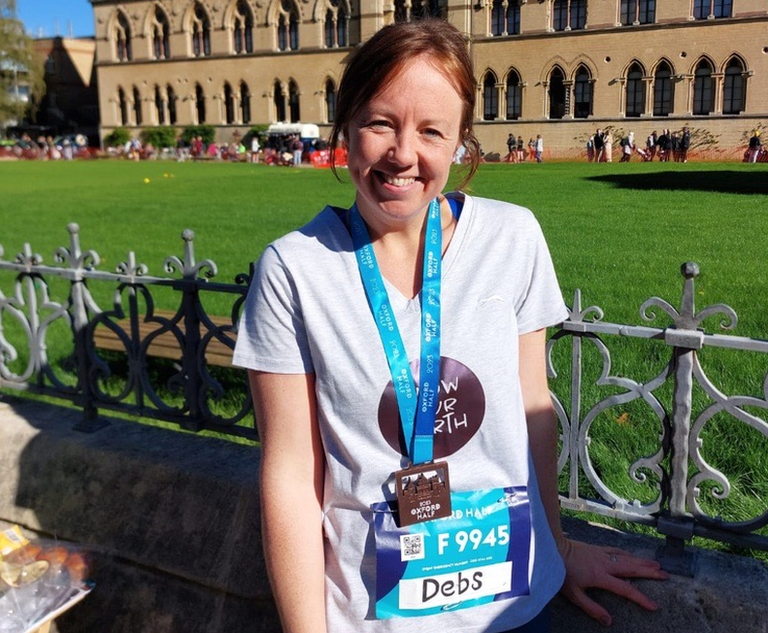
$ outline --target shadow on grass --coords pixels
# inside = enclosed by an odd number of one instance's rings
[[[722,171],[670,172],[659,172],[643,174],[610,174],[588,177],[587,180],[612,184],[617,188],[643,190],[678,190],[707,191],[723,193],[768,195],[768,179],[765,173],[755,171],[745,172],[720,170]]]

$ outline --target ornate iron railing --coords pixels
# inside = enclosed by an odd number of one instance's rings
[[[12,292],[6,297],[0,288],[0,386],[32,391],[74,402],[85,411],[81,430],[92,430],[102,424],[97,410],[117,411],[174,423],[189,431],[212,430],[233,436],[257,440],[244,372],[232,370],[230,380],[241,381],[236,389],[226,389],[207,361],[213,345],[233,350],[238,318],[250,278],[249,274],[238,275],[233,284],[213,283],[218,267],[211,260],[196,261],[193,231],[183,231],[184,251],[182,257],[170,256],[163,264],[168,277],[150,276],[148,266],[138,263],[132,251],[114,273],[97,270],[101,260],[94,250],[81,251],[78,225],[69,224],[70,246],[58,248],[54,257],[60,266],[49,266],[28,246],[11,261],[5,261],[0,245],[0,270],[15,272]],[[49,330],[63,322],[70,334],[58,362],[51,362]],[[212,294],[233,296],[224,318],[214,318],[206,310],[206,298]],[[99,306],[91,290],[95,282],[115,290],[108,310]],[[57,299],[51,297],[51,284],[55,278],[67,283],[66,297]],[[155,294],[168,287],[172,293],[165,310],[155,309]],[[104,338],[111,339],[112,354],[98,345]],[[166,355],[176,360],[158,359],[156,352],[161,343]],[[224,406],[220,402],[236,392],[242,396]]]
[[[567,508],[649,525],[667,537],[669,552],[684,561],[682,543],[695,535],[768,550],[768,538],[761,533],[768,522],[768,499],[759,498],[753,516],[723,518],[710,501],[728,500],[733,484],[724,471],[711,464],[703,449],[707,428],[717,416],[727,415],[768,441],[768,425],[763,414],[768,410],[768,376],[761,377],[762,395],[727,395],[711,382],[699,361],[699,351],[709,347],[768,354],[768,341],[703,332],[702,320],[720,314],[722,328],[734,327],[738,318],[730,307],[718,304],[696,312],[693,298],[698,266],[685,263],[683,296],[679,312],[663,299],[651,298],[640,307],[641,317],[652,322],[663,311],[671,321],[665,328],[606,323],[599,307],[582,308],[578,290],[568,320],[555,330],[546,347],[554,401],[562,432],[558,467],[565,483],[560,502]],[[5,260],[0,246],[0,270],[11,273],[12,290],[6,297],[0,284],[0,387],[22,389],[72,401],[83,409],[82,431],[99,427],[98,410],[125,412],[171,422],[192,431],[210,429],[232,436],[257,439],[244,371],[212,368],[209,355],[213,345],[232,350],[250,274],[240,274],[232,284],[212,282],[218,268],[211,260],[196,261],[192,231],[183,231],[184,255],[165,259],[166,277],[152,276],[131,252],[115,272],[99,271],[99,256],[93,251],[81,251],[78,226],[71,224],[69,246],[55,251],[56,266],[49,266],[28,246],[11,261]],[[624,480],[640,487],[642,500],[620,492],[615,476],[607,476],[595,447],[612,439],[613,430],[597,432],[602,417],[635,404],[646,409],[637,419],[651,439],[642,449],[629,444]],[[660,370],[646,382],[612,373],[609,344],[630,340],[659,347]],[[225,318],[212,317],[207,309],[211,293],[228,298]],[[164,347],[178,348],[175,360],[156,359],[157,344],[162,338]],[[115,291],[102,309],[92,291],[96,285]],[[162,306],[171,310],[157,311],[155,295],[170,290]],[[112,340],[111,351],[98,343],[106,335]],[[59,280],[60,299],[52,295],[53,280]],[[51,329],[63,327],[67,335],[50,336]],[[768,491],[768,480],[753,487]],[[63,350],[49,351],[53,339]],[[234,394],[235,398],[222,406],[221,400]],[[590,371],[598,375],[593,381],[586,377]]]

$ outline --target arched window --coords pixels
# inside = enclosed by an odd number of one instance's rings
[[[177,97],[173,88],[170,84],[166,86],[167,101],[168,105],[169,123],[174,126],[177,122],[177,114],[176,105]]]
[[[552,13],[553,17],[553,30],[557,31],[574,30],[584,29],[586,25],[586,0],[554,0]]]
[[[655,22],[655,16],[656,0],[621,0],[621,25],[647,24]]]
[[[160,86],[155,85],[154,94],[154,101],[156,120],[159,125],[165,125],[165,103]]]
[[[562,119],[565,114],[565,96],[564,76],[563,72],[559,67],[555,67],[552,71],[550,75],[548,92],[549,100],[549,119]]]
[[[726,18],[731,17],[732,9],[732,0],[694,0],[693,10],[695,19]]]
[[[506,86],[506,119],[511,120],[519,119],[521,117],[522,105],[522,89],[519,75],[514,71],[510,71],[507,77]]]
[[[118,12],[117,20],[115,28],[115,52],[117,61],[132,61],[132,52],[131,31],[129,22],[124,13]]]
[[[439,0],[395,0],[395,13],[394,17],[396,22],[407,22],[429,17],[445,17],[442,4]]]
[[[518,0],[494,0],[491,10],[491,34],[494,36],[503,36],[516,34],[520,34],[520,6]]]
[[[225,122],[228,124],[233,124],[235,120],[235,108],[233,91],[229,83],[227,81],[224,85],[224,94],[225,116]]]
[[[133,101],[134,117],[135,125],[140,126],[143,122],[142,113],[141,96],[138,88],[134,86],[133,91]]]
[[[326,48],[347,47],[349,39],[348,34],[349,29],[348,14],[345,8],[345,0],[328,0],[328,6],[325,14],[324,25],[324,41]]]
[[[299,46],[298,27],[298,15],[297,10],[291,0],[282,0],[279,9],[279,13],[277,19],[277,35],[278,49],[282,51],[291,50],[298,50]]]
[[[744,68],[741,62],[738,58],[732,58],[725,69],[723,88],[723,114],[738,114],[745,110],[745,97]]]
[[[639,117],[644,112],[645,106],[645,83],[643,80],[644,71],[639,64],[635,63],[628,70],[626,84],[626,106],[625,115],[629,117]]]
[[[592,85],[591,76],[587,68],[580,66],[576,73],[574,83],[574,118],[588,118],[592,113],[593,92]]]
[[[335,119],[336,99],[336,88],[334,83],[330,78],[326,80],[325,87],[325,97],[326,123],[333,123]]]
[[[167,16],[158,4],[156,4],[152,24],[152,49],[154,59],[170,59],[170,28]]]
[[[244,82],[240,82],[240,98],[241,118],[243,124],[249,124],[251,120],[251,94],[248,85]]]
[[[712,71],[712,67],[708,61],[702,60],[698,65],[694,73],[693,112],[694,115],[705,115],[711,113],[714,107],[714,97]]]
[[[289,83],[289,106],[290,122],[296,122],[300,121],[300,115],[299,90],[295,81],[291,80]]]
[[[276,80],[274,84],[273,93],[276,120],[279,122],[286,121],[286,108],[285,99],[280,81]]]
[[[120,87],[118,90],[118,105],[120,117],[120,124],[123,126],[127,126],[129,123],[129,116],[128,103],[126,97],[125,91]]]
[[[203,124],[206,122],[206,101],[204,91],[200,84],[196,84],[195,91],[195,102],[197,118],[197,124]]]
[[[672,112],[673,98],[672,70],[666,62],[661,62],[657,68],[654,77],[654,93],[653,116],[667,116]]]
[[[210,38],[210,21],[204,8],[200,3],[196,3],[193,12],[191,33],[192,35],[192,47],[194,56],[198,57],[211,55]]]
[[[233,18],[233,41],[235,53],[253,53],[253,17],[250,9],[244,0],[239,0],[236,6]]]
[[[497,80],[493,72],[488,71],[485,76],[483,83],[483,120],[494,120],[498,118],[498,94],[496,86]]]

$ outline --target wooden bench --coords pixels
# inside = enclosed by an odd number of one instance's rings
[[[182,357],[182,349],[177,338],[172,331],[166,331],[154,338],[147,349],[147,356],[180,361]],[[121,352],[126,352],[125,344],[113,330],[102,324],[98,324],[94,331],[94,344],[97,349]],[[214,336],[208,343],[205,356],[206,362],[210,365],[225,367],[231,367],[233,350],[219,340]],[[163,324],[155,321],[145,321],[143,317],[139,321],[139,333],[140,341],[144,341],[150,335],[163,328]],[[127,318],[113,322],[130,337],[130,322]],[[224,326],[231,325],[230,319],[221,317],[209,317],[212,323],[217,326]],[[169,319],[173,317],[173,313],[162,311],[155,311],[154,316]],[[222,334],[234,342],[236,338],[235,332],[226,332]],[[201,338],[209,332],[201,322],[200,331]],[[183,319],[176,326],[184,332],[184,323]]]

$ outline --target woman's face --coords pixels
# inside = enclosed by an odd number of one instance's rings
[[[374,231],[383,232],[404,227],[411,220],[420,219],[430,201],[442,191],[447,182],[453,155],[460,143],[460,124],[464,105],[458,93],[427,56],[419,56],[405,65],[385,89],[370,99],[350,124],[347,137],[349,173],[357,189],[356,200],[362,216]]]

